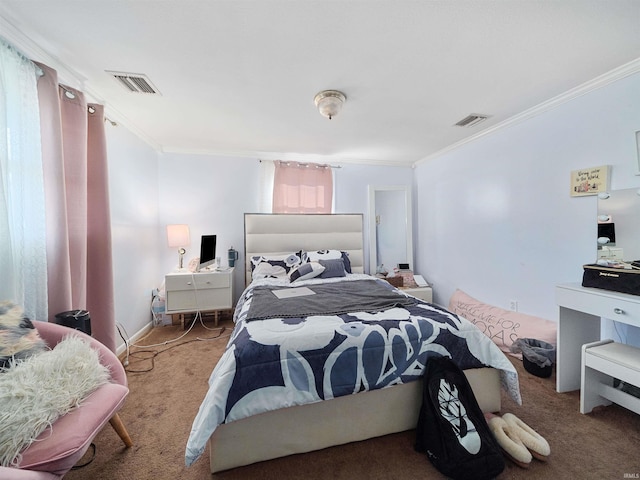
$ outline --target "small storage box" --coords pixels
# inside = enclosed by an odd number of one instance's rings
[[[385,277],[384,280],[385,280],[395,287],[398,288],[403,286],[403,277],[399,276],[395,276],[393,277]]]
[[[626,269],[600,266],[596,264],[588,264],[584,266],[582,286],[597,288],[635,295],[640,295],[640,269]]]

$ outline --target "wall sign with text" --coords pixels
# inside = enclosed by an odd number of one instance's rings
[[[571,196],[576,196],[595,195],[601,192],[607,191],[609,187],[609,168],[608,164],[603,166],[593,167],[576,170],[571,172]]]

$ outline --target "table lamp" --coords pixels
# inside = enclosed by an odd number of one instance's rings
[[[172,225],[167,225],[167,238],[169,247],[177,247],[178,249],[179,258],[178,269],[183,270],[183,257],[186,252],[184,247],[190,244],[189,226],[185,224],[174,224]]]

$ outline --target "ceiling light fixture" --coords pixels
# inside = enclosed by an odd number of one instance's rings
[[[314,98],[314,102],[319,111],[320,114],[330,119],[331,119],[340,112],[343,105],[346,100],[346,96],[342,92],[335,90],[326,90],[318,93]]]

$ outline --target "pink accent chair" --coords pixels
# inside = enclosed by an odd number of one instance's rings
[[[52,348],[68,334],[75,334],[88,341],[92,347],[100,352],[101,363],[109,367],[111,374],[111,383],[101,386],[84,400],[82,405],[54,422],[51,431],[48,429],[41,434],[38,439],[22,452],[22,459],[19,467],[13,468],[0,467],[0,480],[52,480],[61,479],[78,461],[88,449],[92,441],[108,421],[128,448],[134,445],[117,413],[122,406],[128,393],[127,380],[125,370],[116,355],[101,343],[80,331],[54,323],[34,321],[34,324],[43,340]]]

